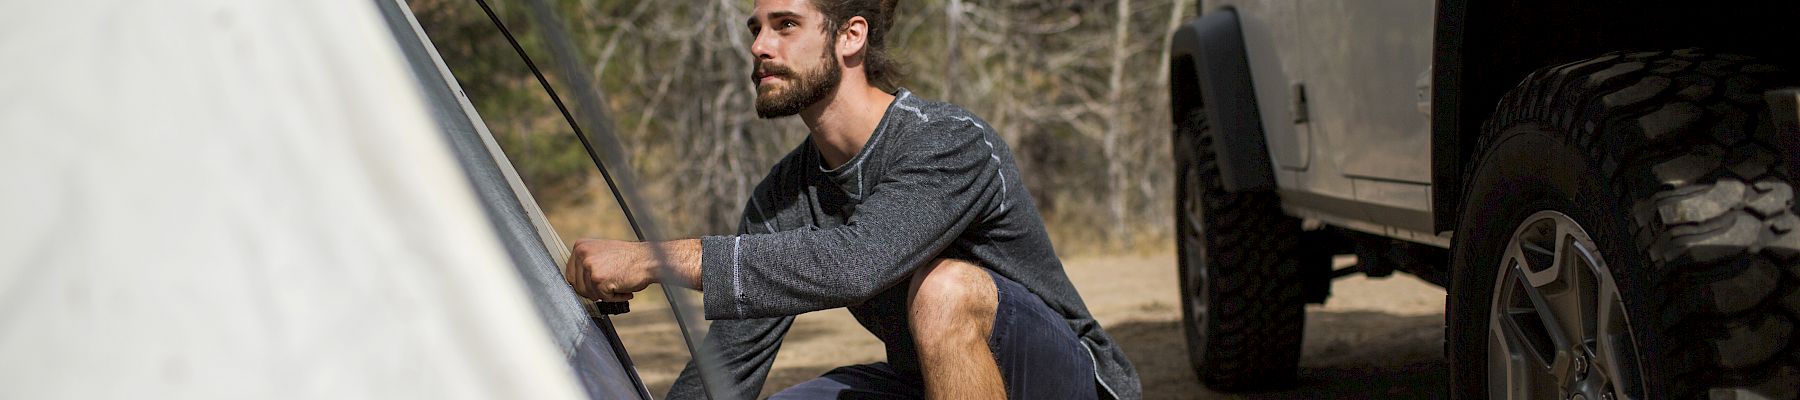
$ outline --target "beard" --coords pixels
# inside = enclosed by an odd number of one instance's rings
[[[784,66],[765,64],[758,64],[752,75],[753,83],[757,89],[755,104],[757,114],[760,118],[769,119],[795,115],[808,107],[825,99],[840,84],[842,76],[839,63],[834,56],[835,43],[826,49],[818,68],[798,74]],[[781,76],[787,85],[778,92],[774,85],[763,85],[755,81],[755,76],[764,74]]]

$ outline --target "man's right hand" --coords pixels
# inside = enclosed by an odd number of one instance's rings
[[[602,301],[627,301],[634,297],[633,293],[644,290],[650,283],[662,283],[657,274],[658,262],[649,244],[605,239],[583,239],[575,242],[564,270],[565,280],[584,298]],[[661,250],[672,268],[676,280],[673,284],[699,290],[701,286],[701,245],[699,239],[685,239],[659,243]]]
[[[634,297],[633,293],[643,290],[654,281],[653,262],[648,262],[648,248],[642,243],[603,239],[584,239],[576,241],[564,270],[565,278],[580,296],[588,299],[603,301],[627,301]]]

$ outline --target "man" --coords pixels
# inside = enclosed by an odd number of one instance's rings
[[[880,397],[958,399],[1002,398],[1057,399],[1141,397],[1136,373],[1118,347],[1093,319],[1062,269],[1008,148],[984,122],[957,106],[920,99],[904,89],[893,89],[893,64],[882,43],[892,20],[893,0],[760,0],[746,25],[752,34],[757,115],[767,119],[799,114],[811,132],[807,140],[776,165],[747,201],[738,234],[658,243],[682,281],[669,283],[703,290],[706,318],[714,320],[704,345],[719,355],[733,398],[757,396],[794,314],[846,306],[887,348],[888,362],[839,368],[778,393],[774,398]],[[577,241],[566,273],[578,292],[591,299],[622,301],[656,281],[656,263],[649,244],[604,240]],[[700,384],[691,362],[670,392],[669,398],[699,398]]]

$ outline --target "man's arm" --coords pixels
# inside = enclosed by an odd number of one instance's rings
[[[672,264],[676,281],[667,283],[709,291],[704,300],[707,319],[734,319],[793,315],[856,304],[905,279],[913,269],[936,256],[1005,192],[999,162],[983,130],[963,121],[957,126],[935,126],[912,136],[881,182],[877,182],[846,225],[820,230],[805,229],[678,240],[657,244]],[[650,244],[609,240],[578,240],[564,273],[579,293],[592,300],[623,301],[660,279],[654,270],[658,266]]]
[[[711,354],[723,364],[718,366],[728,382],[725,397],[749,399],[758,397],[785,335],[792,326],[793,317],[779,317],[712,321],[701,344],[703,351]],[[571,260],[605,257],[623,262],[625,272],[602,275],[628,277],[625,288],[642,287],[645,281],[654,280],[656,264],[646,244],[620,241],[581,241],[576,243]],[[738,229],[738,234],[761,234],[772,233],[785,226],[773,219],[779,210],[761,209],[762,204],[784,204],[794,193],[784,188],[782,180],[788,177],[781,167],[789,162],[785,161],[773,168],[748,199]],[[682,278],[672,284],[698,288],[700,284],[700,244],[695,240],[665,242],[663,249]],[[669,399],[706,399],[696,365],[690,360],[673,383],[665,397]],[[609,264],[603,259],[570,264],[565,272],[569,276],[583,279],[568,279],[579,292],[611,280],[596,280],[591,272]],[[612,298],[631,298],[629,292]],[[611,250],[619,250],[620,255],[612,256]]]
[[[879,183],[874,183],[846,224],[830,229],[802,229],[773,233],[702,238],[701,277],[708,292],[704,300],[709,320],[790,315],[857,304],[900,282],[958,238],[964,230],[997,206],[1005,190],[1000,177],[1001,164],[983,130],[970,123],[950,125],[942,123],[917,130],[890,143],[899,145]],[[958,123],[946,118],[941,122]]]
[[[716,356],[723,364],[718,366],[729,384],[726,395],[730,398],[754,398],[758,396],[785,335],[793,323],[793,316],[712,321],[702,342],[702,350]],[[633,297],[632,292],[640,290],[651,281],[656,281],[654,271],[658,264],[649,243],[591,239],[576,242],[571,260],[587,260],[582,262],[571,261],[570,268],[580,270],[573,276],[589,276],[591,279],[569,279],[584,297],[606,301],[625,301]],[[700,245],[698,240],[689,239],[660,243],[659,245],[679,276],[674,284],[698,289],[700,262]],[[706,397],[697,367],[690,358],[665,397],[671,399],[702,399]],[[598,286],[610,284],[622,285],[613,289]],[[603,266],[620,266],[615,268],[600,268]]]
[[[625,301],[634,297],[633,293],[643,290],[651,283],[661,283],[662,274],[657,273],[660,263],[657,251],[661,252],[660,257],[667,261],[674,282],[668,284],[702,290],[700,277],[701,261],[701,242],[697,239],[685,239],[658,243],[632,242],[604,239],[582,239],[574,243],[565,271],[565,278],[582,297],[604,301]]]

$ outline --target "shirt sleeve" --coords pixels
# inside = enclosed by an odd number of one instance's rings
[[[772,233],[702,237],[702,279],[706,289],[705,308],[708,319],[733,319],[784,316],[857,304],[906,279],[915,268],[932,259],[997,201],[999,161],[986,144],[985,131],[965,122],[956,126],[926,126],[892,142],[895,151],[887,153],[888,168],[844,226],[827,229],[803,229]]]

